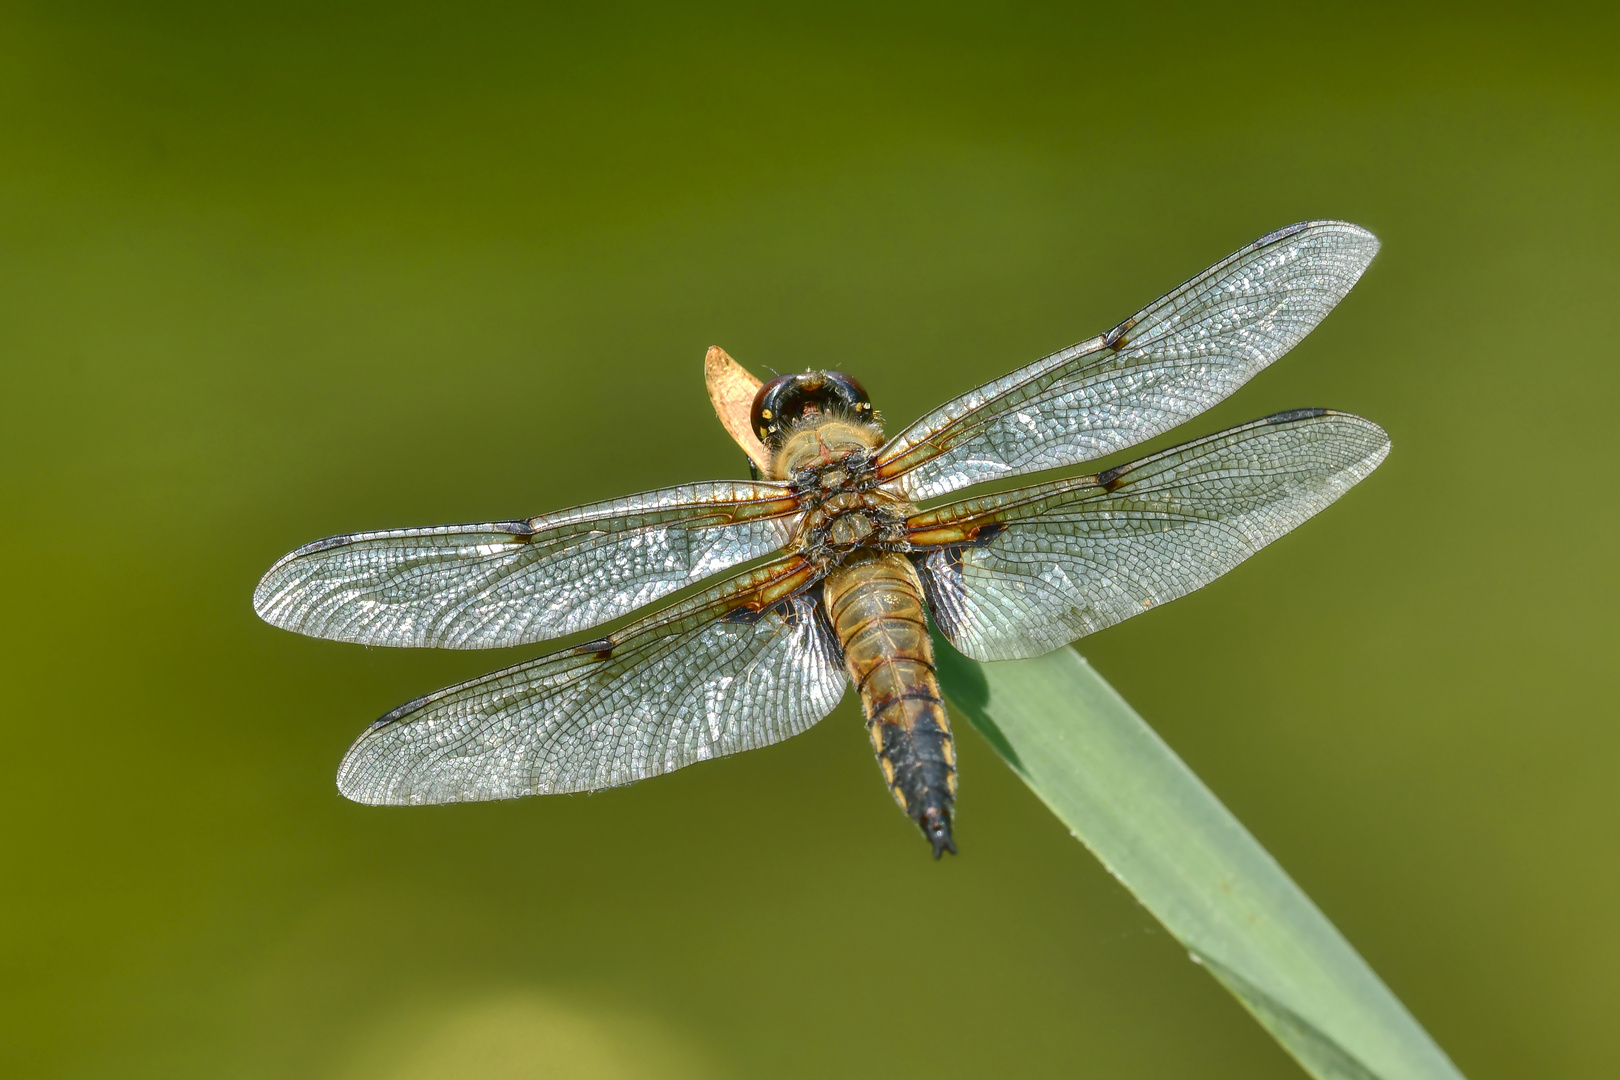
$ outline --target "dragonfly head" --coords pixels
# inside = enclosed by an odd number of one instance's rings
[[[760,386],[751,409],[751,425],[773,458],[772,475],[784,479],[807,467],[820,465],[854,451],[873,448],[881,442],[881,424],[863,387],[853,378],[841,372],[820,370],[778,376]]]
[[[874,415],[868,394],[856,379],[842,372],[819,370],[778,376],[760,386],[752,405],[751,424],[763,443],[779,445],[796,428],[807,420],[834,419],[873,420]]]

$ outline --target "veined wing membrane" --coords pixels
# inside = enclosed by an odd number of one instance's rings
[[[360,533],[317,541],[286,555],[272,567],[255,589],[254,608],[270,624],[312,636],[373,645],[470,649],[503,647],[558,638],[601,625],[718,572],[777,550],[788,534],[784,522],[798,511],[798,502],[780,483],[723,481],[680,486],[584,506],[527,520]]]
[[[338,787],[347,798],[370,804],[413,804],[484,800],[606,788],[671,771],[688,764],[781,741],[812,726],[836,705],[847,683],[838,646],[811,596],[797,591],[814,580],[811,568],[797,558],[786,558],[745,573],[598,641],[545,656],[426,696],[388,713],[357,740],[339,768]]]
[[[1162,433],[1217,403],[1299,342],[1350,290],[1376,253],[1379,241],[1368,231],[1341,221],[1300,223],[1263,237],[1173,290],[1103,336],[1071,346],[953,400],[909,426],[878,452],[877,469],[913,500],[929,499],[980,482],[1098,459]]]
[[[926,557],[923,578],[937,625],[960,651],[981,661],[1037,656],[1207,584],[1326,507],[1375,468],[1389,451],[1389,438],[1378,426],[1356,416],[1324,410],[1300,410],[1268,417],[1098,474],[959,503],[915,516],[910,523],[914,543],[941,545]]]

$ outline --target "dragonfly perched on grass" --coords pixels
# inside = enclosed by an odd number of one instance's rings
[[[469,649],[517,646],[587,634],[713,577],[715,583],[607,633],[403,704],[371,725],[346,754],[337,777],[341,793],[364,804],[427,804],[603,789],[788,738],[819,722],[854,685],[886,785],[939,855],[956,849],[950,824],[957,793],[956,757],[928,633],[928,618],[960,652],[985,662],[1036,656],[1203,586],[1324,508],[1378,466],[1390,447],[1384,430],[1354,415],[1314,407],[1275,414],[1103,471],[975,496],[974,486],[1096,461],[1181,425],[1226,397],[1308,335],[1357,281],[1379,248],[1374,235],[1348,222],[1310,221],[1279,230],[1237,251],[1111,329],[962,394],[888,437],[867,393],[852,376],[827,369],[778,376],[761,385],[717,347],[705,358],[712,398],[724,424],[748,453],[754,478],[686,484],[515,521],[353,533],[295,549],[269,569],[254,593],[255,610],[270,624],[312,636],[373,645]]]

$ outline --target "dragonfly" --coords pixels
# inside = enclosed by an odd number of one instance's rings
[[[1281,412],[1099,471],[994,491],[1004,480],[1093,463],[1183,424],[1234,392],[1311,332],[1359,280],[1380,246],[1371,232],[1344,221],[1307,221],[1270,233],[1220,261],[1104,333],[1063,349],[952,399],[890,437],[860,382],[833,369],[784,374],[761,383],[717,347],[704,359],[712,399],[723,423],[748,454],[752,478],[685,484],[519,520],[353,533],[312,542],[277,560],[255,588],[254,610],[271,625],[315,637],[380,646],[486,649],[597,636],[407,702],[370,724],[344,756],[336,780],[343,796],[364,804],[437,804],[606,789],[791,738],[825,718],[853,685],[885,784],[939,857],[956,849],[957,756],[938,680],[929,623],[958,651],[981,662],[1036,657],[1200,588],[1316,514],[1377,468],[1391,446],[1382,428],[1355,415],[1316,407]]]

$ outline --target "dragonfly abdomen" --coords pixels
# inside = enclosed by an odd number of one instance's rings
[[[832,572],[824,582],[824,598],[829,617],[844,653],[845,666],[860,695],[872,745],[893,797],[931,841],[937,859],[945,850],[956,851],[950,830],[956,782],[954,743],[937,680],[919,580],[911,563],[899,554],[876,554]]]

